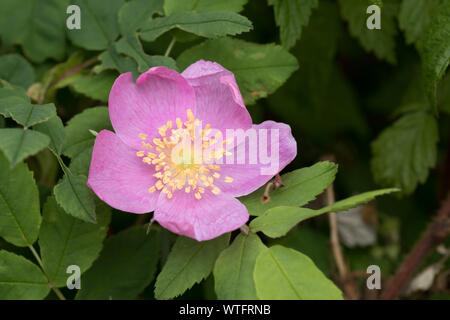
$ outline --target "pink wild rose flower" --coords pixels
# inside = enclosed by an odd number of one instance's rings
[[[209,240],[240,227],[248,221],[249,215],[247,209],[236,197],[247,195],[263,185],[295,158],[297,151],[297,145],[287,124],[268,121],[253,126],[251,117],[245,106],[233,73],[216,63],[201,60],[189,66],[182,74],[162,66],[150,68],[134,82],[131,73],[121,74],[115,81],[109,96],[109,114],[115,133],[107,130],[101,131],[96,138],[89,171],[88,185],[100,199],[117,209],[138,214],[154,211],[154,218],[159,224],[175,233],[193,238],[199,241]],[[248,133],[252,131],[258,136],[256,145],[265,152],[264,156],[276,157],[277,162],[276,171],[267,172],[268,162],[250,160],[258,151],[250,138],[242,140],[237,138],[225,139],[226,130]],[[226,161],[229,156],[246,151],[245,161]]]

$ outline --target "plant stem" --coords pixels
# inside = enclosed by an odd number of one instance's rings
[[[83,62],[83,63],[77,65],[69,69],[64,72],[56,79],[51,83],[53,84],[57,83],[60,81],[66,78],[71,75],[76,73],[82,70],[95,63],[99,60],[97,56],[96,56],[92,58]]]
[[[54,152],[53,153],[55,156],[60,166],[64,173],[64,174],[68,175],[71,174],[70,169],[64,164],[63,160],[62,160],[60,155]]]
[[[397,299],[408,283],[410,278],[414,272],[422,263],[428,255],[436,246],[447,238],[450,234],[450,192],[449,192],[434,220],[428,227],[410,253],[397,270],[393,278],[389,283],[388,286],[379,299],[388,300]]]
[[[335,212],[329,212],[330,235],[330,239],[333,255],[335,259],[339,274],[341,278],[345,278],[348,272],[345,264],[340,245],[338,231],[337,217]],[[333,187],[331,184],[326,191],[327,199],[327,206],[332,205],[335,201],[335,197]]]
[[[60,300],[66,300],[66,299],[60,290],[56,287],[53,284],[50,280],[46,273],[41,259],[39,255],[36,251],[32,245],[28,245],[29,248],[33,254],[48,281],[50,288],[53,290]]]
[[[173,37],[167,48],[165,53],[164,56],[169,56],[170,53],[176,41],[176,39],[177,38]]]
[[[355,300],[359,299],[359,293],[357,288],[354,284],[351,276],[349,276],[348,270],[343,256],[339,240],[338,229],[337,217],[335,212],[329,212],[330,238],[330,242],[334,258],[338,269],[339,275],[341,281],[343,286],[343,290],[348,299]],[[331,184],[326,191],[326,202],[327,206],[332,205],[335,201],[335,196],[333,184]],[[326,160],[334,162],[335,160],[334,154],[326,157],[325,161]]]
[[[94,57],[86,61],[67,70],[63,73],[56,79],[52,81],[52,77],[50,77],[50,81],[47,81],[44,85],[42,90],[40,93],[38,100],[37,99],[38,104],[42,104],[44,102],[46,93],[49,87],[57,83],[65,78],[82,70],[98,61],[98,57]]]

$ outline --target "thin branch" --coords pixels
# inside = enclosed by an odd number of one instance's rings
[[[69,69],[62,73],[59,77],[52,81],[47,81],[44,85],[42,90],[40,93],[38,100],[37,99],[38,104],[42,104],[44,101],[47,91],[50,86],[55,84],[71,75],[76,73],[84,69],[97,62],[98,61],[98,57],[94,57],[90,59]]]
[[[98,57],[96,56],[92,58],[83,62],[83,63],[77,65],[67,70],[61,74],[58,78],[54,80],[52,84],[53,84],[57,83],[66,78],[90,66],[98,61]]]
[[[344,292],[348,299],[355,300],[359,299],[359,295],[358,288],[354,285],[353,278],[349,273],[345,262],[339,240],[338,229],[337,217],[335,212],[329,212],[330,238],[330,242],[334,259],[336,263],[338,270],[340,279],[343,285]],[[333,184],[331,184],[326,191],[326,202],[327,206],[331,206],[335,201],[335,196]],[[334,154],[329,156],[325,157],[326,160],[334,162],[335,160]]]
[[[345,264],[339,240],[337,218],[335,212],[330,212],[329,215],[330,233],[330,237],[331,245],[335,261],[341,278],[344,279],[347,277],[348,270]],[[335,198],[333,185],[330,185],[326,191],[327,205],[328,206],[332,205],[335,201]]]
[[[32,245],[28,245],[29,248],[33,254],[37,261],[43,272],[48,281],[48,283],[51,289],[53,290],[60,300],[66,300],[66,299],[60,290],[56,287],[54,285],[50,280],[46,273],[41,259],[39,255],[36,251]]]
[[[380,299],[387,300],[397,299],[408,283],[415,270],[419,267],[428,255],[435,247],[446,239],[450,234],[450,192],[449,192],[434,220],[428,227],[416,245],[400,266],[386,289],[381,296]]]

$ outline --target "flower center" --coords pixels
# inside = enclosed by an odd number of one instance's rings
[[[142,158],[143,162],[154,166],[156,172],[153,176],[159,179],[148,191],[151,193],[160,190],[170,199],[175,191],[184,189],[185,193],[192,193],[195,198],[200,200],[205,192],[210,192],[216,195],[220,193],[220,189],[214,185],[215,180],[221,179],[220,166],[212,163],[214,159],[219,159],[224,155],[231,154],[222,147],[229,141],[223,141],[219,148],[217,139],[221,137],[220,131],[213,137],[209,137],[211,130],[209,123],[202,130],[200,120],[195,118],[192,112],[189,108],[187,112],[188,121],[183,122],[177,117],[174,126],[171,120],[158,129],[160,137],[153,139],[152,143],[148,142],[146,134],[140,133],[139,137],[142,141],[143,150],[138,151],[136,155]],[[224,182],[231,183],[234,179],[226,176],[222,178]]]

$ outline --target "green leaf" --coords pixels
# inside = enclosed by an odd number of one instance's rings
[[[85,49],[92,50],[100,50],[105,49],[115,41],[119,35],[118,12],[121,7],[124,3],[124,0],[110,0],[107,4],[101,1],[75,0],[72,4],[79,5],[81,12],[81,28],[79,29],[67,30],[68,37],[74,44]]]
[[[441,111],[445,112],[450,115],[450,74],[447,74],[447,75],[440,84],[439,86],[440,90],[439,89],[438,104],[439,106]]]
[[[68,275],[66,271],[70,265],[76,265],[80,267],[82,274],[89,268],[99,255],[102,248],[102,244],[108,230],[108,225],[110,221],[110,208],[106,205],[102,203],[97,209],[98,224],[93,224],[84,222],[69,215],[57,204],[54,197],[50,197],[47,201],[43,209],[43,220],[39,236],[39,244],[41,256],[45,271],[51,282],[57,287],[65,287]]]
[[[6,86],[0,88],[0,114],[6,117],[10,117],[11,115],[9,109],[18,105],[26,104],[30,104],[30,100],[27,95],[25,90],[20,87],[11,86],[8,82]]]
[[[34,70],[28,61],[24,59],[21,55],[15,54],[9,54],[0,56],[0,79],[3,79],[14,85],[20,86],[26,89],[34,82],[35,76]]]
[[[286,48],[292,47],[301,35],[302,27],[308,24],[312,9],[318,7],[318,0],[269,0],[269,5],[274,6],[275,19],[276,23],[280,28],[280,36],[282,45]]]
[[[3,109],[3,113],[5,110],[16,122],[20,124],[26,128],[34,125],[40,123],[48,121],[51,118],[56,116],[56,108],[53,103],[42,105],[38,105],[27,103],[19,104],[12,105]]]
[[[0,237],[13,244],[20,247],[31,245],[37,240],[41,221],[38,190],[35,183],[32,173],[25,164],[21,163],[12,170],[9,169],[8,162],[4,156],[0,154]]]
[[[109,93],[114,82],[118,75],[117,73],[111,70],[107,70],[97,74],[88,74],[84,76],[77,79],[77,81],[73,82],[71,86],[75,91],[84,95],[90,98],[104,102],[108,102]]]
[[[383,2],[383,6],[381,10],[381,29],[377,29],[371,30],[367,28],[366,22],[369,15],[365,13],[369,4],[367,0],[339,0],[341,10],[341,14],[348,23],[350,33],[353,37],[357,38],[365,50],[370,52],[374,52],[379,59],[383,59],[393,64],[397,62],[395,51],[395,37],[397,34],[396,21],[395,21],[400,2],[396,0],[387,0]]]
[[[116,45],[117,52],[124,54],[133,58],[138,64],[138,70],[141,74],[146,71],[150,68],[156,66],[165,66],[172,69],[177,70],[177,67],[175,62],[172,58],[164,56],[160,56],[156,55],[152,56],[145,53],[136,35],[124,37],[117,42]]]
[[[45,298],[49,294],[50,288],[47,279],[40,269],[34,264],[23,257],[4,250],[0,250],[0,300],[36,300]]]
[[[15,167],[18,163],[29,156],[37,153],[49,145],[50,140],[48,136],[39,132],[31,130],[27,130],[16,128],[4,128],[0,130],[0,149],[9,160],[11,168]]]
[[[236,13],[225,11],[213,11],[211,12],[197,13],[191,12],[179,13],[175,13],[169,16],[157,18],[147,21],[142,27],[141,34],[141,38],[146,41],[153,41],[166,32],[174,28],[178,28],[184,31],[196,34],[203,37],[212,38],[216,38],[228,35],[235,35],[252,30],[252,24],[247,18]]]
[[[391,126],[384,130],[372,144],[372,149],[373,157],[371,161],[371,166],[375,180],[379,185],[386,186],[392,186],[400,188],[403,194],[409,194],[413,192],[419,183],[424,183],[427,178],[429,169],[435,166],[437,153],[438,131],[437,123],[433,116],[425,112],[417,112],[404,115]]]
[[[87,109],[73,117],[67,124],[66,129],[66,141],[63,147],[63,154],[73,158],[84,150],[93,146],[95,138],[88,130],[92,130],[99,132],[104,129],[113,131],[109,118],[108,108],[101,106]]]
[[[269,209],[275,207],[283,205],[286,206],[302,206],[315,199],[316,196],[324,191],[333,181],[337,172],[337,167],[333,162],[319,162],[310,167],[299,169],[288,173],[281,176],[284,186],[276,190],[269,190],[270,201],[262,204],[261,199],[264,193],[265,185],[248,196],[238,198],[247,208],[250,214],[257,216],[262,214]]]
[[[121,73],[132,72],[135,79],[138,74],[138,67],[136,62],[132,58],[124,56],[119,54],[116,49],[116,45],[112,45],[108,50],[103,52],[99,57],[102,63],[94,68],[94,72],[100,72],[104,70],[111,69],[119,71]]]
[[[90,164],[91,163],[93,147],[89,148],[87,148],[73,158],[71,162],[69,167],[72,172],[73,173],[77,175],[83,175],[88,176]]]
[[[67,15],[65,14],[69,1],[67,0],[25,0],[21,1],[11,0],[2,0],[0,6],[0,35],[5,46],[9,46],[12,44],[20,44],[23,48],[25,55],[35,62],[41,62],[48,58],[63,59],[65,52],[65,31],[66,27],[65,23]]]
[[[301,252],[311,258],[320,270],[326,275],[328,275],[330,271],[330,258],[331,254],[329,242],[329,237],[327,233],[323,233],[316,228],[305,226],[307,225],[302,225],[302,226],[291,231],[284,237],[272,241],[273,243],[294,249]]]
[[[254,273],[254,277],[257,294],[260,299],[267,300],[342,300],[342,294],[338,288],[327,278],[323,274],[309,257],[295,250],[278,245],[272,247],[264,250],[257,257]]]
[[[87,178],[84,176],[76,176],[66,170],[66,173],[61,181],[54,189],[54,194],[57,202],[67,213],[86,222],[97,223],[96,218],[96,212],[95,208],[94,195],[91,189],[87,185]]]
[[[177,59],[177,65],[183,69],[200,59],[215,61],[234,73],[242,95],[246,104],[252,104],[258,99],[264,97],[272,93],[282,85],[298,67],[297,59],[282,47],[272,44],[260,44],[252,43],[241,40],[228,38],[210,40],[206,41],[183,52]]]
[[[400,28],[404,31],[407,44],[411,44],[420,41],[432,20],[432,16],[436,8],[442,0],[403,0],[401,4],[399,15],[399,24]]]
[[[193,239],[179,236],[174,245],[162,270],[158,276],[155,287],[155,297],[158,299],[170,299],[182,294],[196,283],[198,283],[207,277],[211,272],[214,266],[215,261],[223,249],[225,249],[229,242],[230,235],[229,233],[212,240],[199,242]]]
[[[35,105],[31,104],[29,99],[25,92],[21,88],[13,87],[6,87],[4,88],[0,88],[0,114],[6,117],[11,117],[18,123],[25,127],[29,127],[35,124],[47,121],[48,120],[56,115],[56,109],[53,103],[42,105]]]
[[[287,232],[300,222],[320,214],[318,211],[306,208],[284,206],[280,206],[268,210],[262,215],[251,221],[250,226],[250,230],[253,232],[262,232],[272,238],[282,237],[287,234]]]
[[[258,299],[253,279],[253,272],[257,256],[265,247],[257,235],[251,233],[247,235],[241,234],[236,237],[231,246],[221,252],[216,261],[213,274],[214,274],[215,291],[219,300],[254,300]]]
[[[443,77],[450,62],[450,1],[443,1],[441,5],[436,9],[437,13],[433,18],[429,28],[424,36],[423,43],[420,52],[422,58],[425,81],[429,98],[434,107],[436,104],[437,87],[439,82]]]
[[[367,192],[336,202],[331,205],[318,210],[314,210],[306,208],[283,206],[273,208],[268,210],[262,215],[253,220],[250,224],[250,228],[252,232],[258,232],[260,231],[272,238],[281,237],[285,235],[297,224],[305,220],[328,212],[336,211],[344,211],[357,206],[368,202],[372,200],[377,196],[399,191],[399,189],[391,188]]]
[[[369,4],[373,4],[379,6],[381,9],[383,6],[383,0],[369,0]]]
[[[154,13],[160,13],[162,16],[163,10],[163,0],[134,0],[124,4],[120,9],[118,14],[118,18],[120,29],[121,35],[130,35],[137,31],[147,20],[151,19]]]
[[[140,226],[136,226],[125,230],[109,238],[105,241],[104,248],[100,255],[99,259],[95,261],[93,265],[84,275],[82,279],[82,286],[76,297],[77,300],[90,299],[111,299],[115,300],[124,299],[135,299],[137,295],[147,287],[154,277],[159,257],[159,232],[153,231],[147,235],[146,228]]]
[[[0,114],[6,114],[6,109],[12,105],[22,104],[27,103],[30,101],[24,88],[13,86],[6,82],[4,82],[4,86],[0,88]],[[9,116],[9,114],[6,115]]]
[[[375,197],[401,191],[397,188],[386,188],[388,189],[383,189],[365,192],[336,202],[333,204],[325,207],[317,211],[321,214],[328,212],[334,212],[345,211],[347,210],[369,202],[373,200]]]
[[[177,12],[196,12],[219,11],[226,11],[239,12],[243,10],[243,6],[247,3],[248,0],[229,0],[225,1],[221,0],[186,0],[182,1],[176,0],[164,0],[164,10],[167,15]]]
[[[355,89],[336,62],[335,58],[338,46],[342,45],[343,25],[336,2],[325,1],[320,3],[319,9],[313,11],[308,27],[303,28],[301,38],[293,49],[293,53],[301,63],[300,71],[295,73],[276,93],[268,97],[268,106],[277,120],[288,123],[292,126],[294,131],[301,130],[303,135],[307,135],[318,144],[327,145],[333,142],[335,136],[341,133],[348,134],[352,132],[361,138],[368,135],[368,126],[357,101]],[[308,121],[301,121],[292,119],[308,119]],[[330,101],[333,101],[333,107],[330,107]]]
[[[54,116],[49,120],[43,123],[37,124],[39,125],[34,126],[34,129],[50,137],[50,142],[49,146],[50,150],[54,152],[55,154],[60,155],[62,150],[62,147],[66,137],[66,133],[62,121],[58,116]]]

